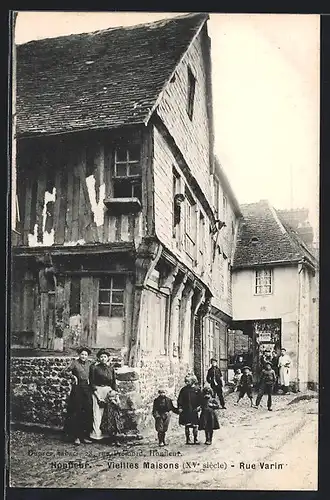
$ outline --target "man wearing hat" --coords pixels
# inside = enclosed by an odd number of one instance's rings
[[[222,373],[220,369],[217,365],[217,361],[214,357],[210,361],[212,366],[208,369],[206,380],[210,385],[214,393],[218,396],[220,404],[222,409],[226,409],[223,393],[223,380]]]
[[[261,373],[260,381],[258,393],[256,401],[256,408],[259,408],[259,405],[264,394],[267,394],[267,407],[269,411],[272,411],[272,395],[276,378],[275,372],[273,370],[270,362],[267,362],[265,367]]]

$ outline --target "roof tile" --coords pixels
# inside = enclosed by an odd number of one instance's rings
[[[135,124],[144,122],[162,90],[201,24],[208,18],[207,14],[197,13],[130,27],[113,28],[89,33],[32,41],[17,47],[17,132],[20,137],[43,133],[47,134],[62,133],[87,128],[113,128],[128,124]]]

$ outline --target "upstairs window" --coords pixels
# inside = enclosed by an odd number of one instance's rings
[[[120,145],[115,149],[114,167],[113,186],[114,198],[131,198],[136,197],[141,201],[142,196],[141,165],[141,151],[139,145]]]
[[[217,217],[219,216],[219,210],[220,190],[220,185],[218,180],[215,176],[213,179],[213,206],[216,218]]]
[[[99,309],[98,316],[115,317],[124,317],[124,302],[125,280],[125,275],[117,275],[115,276],[106,276],[101,278],[99,284]]]
[[[270,294],[272,293],[272,273],[271,269],[262,269],[260,270],[256,270],[255,273],[255,294],[259,295]]]
[[[187,112],[190,119],[191,121],[193,117],[194,107],[195,91],[196,83],[196,79],[191,70],[189,66],[188,68],[188,85],[187,106]]]
[[[188,254],[192,259],[197,258],[195,257],[196,235],[196,204],[190,194],[186,190],[185,196],[186,200],[185,205],[185,249]]]
[[[227,219],[227,199],[225,195],[223,195],[223,221],[225,222]]]

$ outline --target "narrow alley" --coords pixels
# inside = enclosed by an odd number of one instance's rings
[[[274,397],[274,412],[268,412],[264,402],[260,409],[251,408],[248,401],[242,400],[239,406],[235,406],[236,394],[227,395],[227,410],[219,410],[220,430],[215,432],[212,447],[204,445],[204,434],[200,432],[200,446],[188,446],[184,445],[184,431],[178,427],[177,418],[173,415],[168,437],[168,446],[159,449],[152,428],[146,433],[143,440],[124,444],[119,449],[103,444],[82,445],[78,447],[64,443],[58,434],[12,431],[11,438],[10,482],[12,487],[40,487],[49,488],[59,486],[70,488],[131,488],[204,489],[294,489],[317,490],[317,400],[312,392],[309,399],[301,399],[294,394]]]

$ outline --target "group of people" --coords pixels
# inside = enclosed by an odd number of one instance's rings
[[[270,354],[266,355],[261,358],[261,371],[259,379],[259,387],[255,405],[255,408],[259,408],[260,403],[263,396],[265,393],[267,396],[267,407],[269,411],[272,411],[272,394],[276,393],[280,387],[284,395],[289,392],[291,358],[286,353],[286,349],[282,348],[279,357]],[[243,366],[245,367],[235,369],[234,381],[236,390],[238,391],[238,399],[236,405],[243,398],[246,393],[251,402],[251,406],[253,406],[252,390],[253,388],[253,378],[251,370],[249,366]],[[243,358],[241,356],[239,360],[240,362]]]
[[[119,446],[118,435],[123,431],[123,423],[120,412],[119,397],[114,369],[110,362],[110,353],[105,349],[98,350],[97,360],[93,362],[89,361],[90,349],[82,346],[78,351],[78,358],[72,362],[70,366],[61,373],[71,375],[72,386],[68,401],[67,410],[64,427],[65,434],[71,438],[75,444],[90,443],[109,437],[115,445]],[[159,446],[166,446],[165,440],[170,421],[171,412],[179,415],[179,424],[185,427],[186,444],[199,444],[197,431],[204,430],[206,446],[212,444],[213,432],[220,428],[216,410],[220,409],[226,409],[223,392],[224,380],[216,359],[212,359],[207,373],[205,386],[201,388],[198,383],[197,377],[192,373],[188,373],[185,378],[185,385],[180,389],[176,408],[171,399],[167,396],[164,388],[159,389],[158,396],[153,403],[152,412],[158,437]],[[272,411],[272,396],[277,379],[275,372],[270,361],[265,360],[261,373],[258,392],[254,406],[258,409],[263,396],[267,395],[267,410]],[[249,366],[236,367],[234,379],[238,393],[237,405],[246,393],[253,407],[253,376]],[[278,359],[279,377],[279,382],[285,389],[289,384],[289,372],[291,360],[283,347]]]
[[[90,349],[82,346],[78,351],[78,358],[72,362],[70,366],[62,371],[63,375],[67,374],[71,376],[72,386],[68,401],[66,417],[64,425],[64,433],[77,445],[84,443],[90,443],[106,438],[112,438],[114,444],[119,445],[117,438],[122,429],[122,421],[120,417],[119,400],[114,368],[110,364],[110,353],[105,349],[98,350],[96,363],[89,361]]]
[[[172,400],[166,396],[166,392],[163,388],[159,390],[159,396],[154,400],[153,409],[153,415],[155,419],[155,427],[158,434],[159,446],[164,446],[166,433],[170,422],[170,411],[179,415],[179,424],[185,427],[186,444],[198,444],[198,430],[205,430],[205,444],[212,444],[213,431],[220,428],[219,421],[215,410],[226,409],[223,392],[224,380],[220,369],[217,364],[217,360],[213,358],[206,377],[206,384],[201,390],[194,374],[188,374],[185,378],[185,386],[180,390],[177,402],[177,407],[174,406]],[[267,395],[267,409],[272,412],[272,396],[277,383],[282,387],[283,393],[288,393],[289,383],[289,374],[291,359],[286,353],[286,349],[282,348],[281,353],[277,360],[278,376],[273,367],[271,360],[265,359],[262,365],[255,405],[253,405],[253,376],[250,366],[243,366],[243,358],[238,359],[241,367],[236,367],[234,379],[238,393],[237,405],[246,394],[251,401],[251,405],[258,409],[264,395]]]

